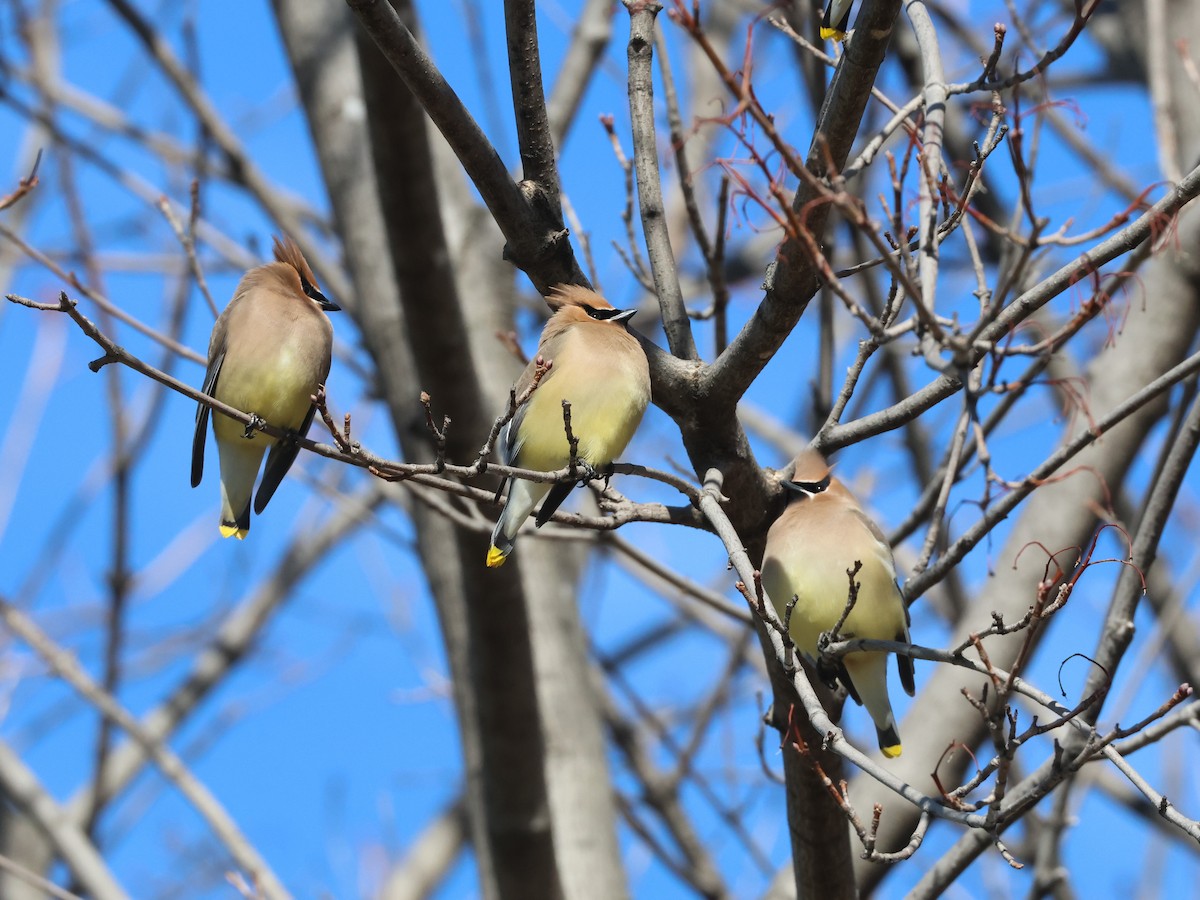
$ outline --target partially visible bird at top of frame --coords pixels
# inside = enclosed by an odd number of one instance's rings
[[[837,42],[844,42],[848,33],[850,14],[853,0],[830,0],[825,8],[820,30],[820,35],[823,40],[833,40]]]
[[[791,495],[784,511],[769,529],[761,573],[763,584],[782,622],[792,596],[797,598],[788,627],[796,648],[817,666],[818,675],[831,687],[839,680],[854,700],[866,707],[876,727],[879,746],[885,757],[899,757],[902,747],[887,689],[887,653],[879,651],[848,652],[832,669],[819,659],[818,640],[822,633],[832,630],[847,608],[851,594],[849,570],[862,563],[853,579],[858,583],[857,596],[838,634],[839,641],[858,638],[909,642],[909,615],[896,581],[895,563],[885,537],[843,483],[832,476],[829,464],[817,451],[808,449],[796,456],[794,475],[783,483]],[[910,697],[915,693],[913,657],[896,655],[901,684]]]
[[[259,417],[271,425],[304,437],[316,412],[312,397],[330,373],[333,332],[327,313],[341,309],[321,293],[312,271],[292,238],[274,239],[274,261],[249,270],[241,279],[228,306],[216,320],[211,334],[203,392],[232,407]],[[219,454],[221,494],[220,535],[244,539],[250,527],[251,500],[263,455],[269,450],[264,474],[253,503],[255,513],[261,514],[299,453],[295,439],[278,440],[220,413],[213,414],[213,430]],[[191,483],[195,488],[202,479],[209,407],[201,402],[197,409],[192,454]]]
[[[650,399],[649,367],[644,350],[625,326],[636,310],[617,309],[595,291],[575,285],[560,285],[552,289],[545,300],[554,312],[542,331],[536,355],[552,366],[498,437],[497,449],[505,465],[541,471],[564,469],[571,457],[564,421],[563,400],[570,401],[571,432],[578,440],[577,460],[597,470],[610,464],[627,446],[639,424]],[[539,500],[545,497],[535,521],[537,528],[549,520],[575,485],[571,483],[537,483],[512,477],[507,499],[494,529],[486,561],[488,567],[500,567],[511,552],[520,527]],[[523,395],[534,381],[538,361],[533,359],[515,385],[518,398]]]

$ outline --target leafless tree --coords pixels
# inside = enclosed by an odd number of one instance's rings
[[[68,75],[79,10],[48,0],[17,0],[0,54],[4,114],[25,125],[20,172],[0,204],[0,284],[9,285],[6,317],[38,333],[0,442],[0,538],[38,504],[61,510],[40,553],[5,561],[0,610],[11,644],[21,730],[0,740],[0,894],[8,897],[149,895],[114,864],[106,822],[149,767],[199,815],[209,837],[178,893],[222,877],[247,896],[309,895],[302,874],[273,868],[271,847],[245,836],[224,798],[195,774],[179,732],[198,719],[221,731],[211,695],[263,654],[263,636],[312,573],[357,541],[381,541],[418,561],[440,630],[464,772],[454,796],[370,889],[387,898],[432,896],[468,849],[484,897],[615,898],[640,893],[627,865],[633,847],[686,894],[849,897],[893,879],[921,897],[944,893],[985,853],[1026,874],[1030,895],[1072,896],[1078,876],[1063,861],[1071,842],[1111,842],[1103,823],[1072,821],[1084,795],[1113,798],[1142,829],[1185,847],[1194,867],[1200,836],[1195,776],[1200,633],[1189,610],[1195,542],[1171,538],[1193,511],[1187,470],[1200,437],[1195,340],[1200,321],[1200,167],[1200,12],[1183,3],[1006,3],[987,21],[938,2],[862,0],[844,47],[818,40],[819,11],[804,3],[579,0],[568,9],[521,0],[502,4],[511,101],[487,84],[484,4],[462,4],[463,56],[434,60],[412,0],[273,0],[271,8],[326,196],[303,198],[271,174],[280,166],[208,91],[192,15],[111,0],[86,14],[134,49],[136,78],[157,83],[170,112],[161,120]],[[130,550],[158,431],[189,397],[269,432],[273,427],[202,395],[186,318],[224,303],[207,284],[257,262],[223,206],[228,196],[300,244],[322,283],[354,320],[335,366],[352,370],[359,395],[324,394],[302,476],[329,507],[288,540],[272,570],[246,585],[225,560],[240,594],[201,623],[150,639],[139,633],[135,599],[216,554],[207,521],[175,522],[149,563]],[[522,361],[516,325],[556,283],[600,284],[614,295],[637,295],[663,440],[682,441],[686,466],[638,441],[625,461],[498,571],[483,567],[498,475],[575,481],[575,466],[549,475],[505,469],[490,455]],[[916,644],[833,640],[830,656],[874,645],[922,660],[900,760],[883,761],[841,730],[843,702],[796,655],[757,578],[766,532],[784,502],[777,465],[808,444],[837,457],[891,531]],[[61,450],[62,498],[16,494],[53,394],[93,393],[107,435]],[[657,598],[663,615],[622,642],[600,641],[580,612],[585,566],[595,556]],[[1120,160],[1070,109],[1102,110],[1118,87],[1153,114],[1154,169]],[[65,622],[61,604],[39,610],[79,527],[105,538],[103,593]],[[22,743],[79,741],[58,733],[62,704],[94,711],[99,725],[76,754],[91,776],[61,801]],[[604,224],[586,220],[574,204],[587,168],[602,164],[625,186]],[[89,194],[96,179],[140,203],[133,219],[115,226]],[[711,764],[721,740],[762,765],[723,784]],[[159,703],[133,702],[139,667],[174,685]],[[544,64],[538,34],[553,26],[568,33],[560,65]],[[662,699],[644,680],[647,659],[673,672],[675,693]],[[122,277],[123,266],[154,277],[163,298],[150,303]],[[708,656],[669,663],[681,636],[699,639]],[[53,207],[64,224],[56,239],[37,229],[37,214]],[[638,535],[665,533],[662,555],[625,536],[632,522]],[[761,829],[785,815],[788,841],[774,846]],[[485,83],[477,110],[458,96],[476,75]],[[580,114],[594,97],[612,105],[597,125]],[[26,700],[33,673],[50,676],[39,700]],[[1190,760],[1167,782],[1162,753]],[[517,154],[502,149],[511,106]],[[91,359],[92,383],[63,377]],[[1061,672],[1087,668],[1071,694]],[[143,252],[114,254],[132,232]],[[412,539],[393,539],[399,509]],[[592,238],[620,234],[611,252]]]

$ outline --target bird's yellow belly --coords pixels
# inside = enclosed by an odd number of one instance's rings
[[[799,650],[811,656],[816,656],[818,638],[822,632],[830,629],[845,608],[849,582],[846,591],[840,594],[820,589],[819,584],[814,584],[811,570],[791,573],[796,577],[789,578],[773,560],[767,560],[762,571],[763,584],[782,622],[787,616],[786,609],[792,596],[796,595],[798,600],[791,612],[789,622],[792,639]]]
[[[312,403],[311,397],[319,385],[320,373],[308,369],[303,360],[284,348],[279,353],[262,356],[232,372],[223,369],[219,376],[215,397],[241,411],[256,414],[270,424],[284,429],[295,430],[302,425]],[[245,426],[218,414],[214,419],[214,427],[220,436],[242,434]],[[256,431],[254,438],[273,443],[274,439]]]
[[[849,565],[842,565],[840,560],[826,565],[815,560],[836,560],[834,548],[830,548],[829,555],[810,558],[807,565],[793,564],[786,566],[772,557],[763,561],[762,581],[780,618],[784,618],[788,602],[793,594],[799,598],[791,614],[790,632],[797,648],[815,657],[819,635],[834,626],[845,611],[850,594]],[[843,639],[851,637],[882,639],[892,639],[903,630],[903,608],[889,573],[872,566],[856,575],[859,588],[855,604],[844,622],[840,635]]]
[[[579,442],[578,459],[598,468],[608,464],[625,449],[640,421],[645,406],[629,402],[617,392],[599,392],[594,390],[585,395],[567,398],[571,401],[571,430]],[[570,458],[569,446],[564,425],[558,428],[532,430],[525,436],[520,453],[520,466],[543,471],[553,471],[567,465]],[[526,421],[562,421],[562,396],[555,393],[551,385],[535,391]]]

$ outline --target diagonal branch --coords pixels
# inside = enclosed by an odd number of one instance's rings
[[[1174,220],[1184,205],[1200,194],[1200,165],[1164,197],[1126,227],[1065,265],[1018,297],[980,334],[980,339],[970,351],[967,368],[973,367],[990,349],[992,343],[1000,341],[1033,313],[1073,285],[1096,273],[1101,266],[1138,247],[1145,241],[1158,239],[1174,228]],[[899,403],[851,422],[829,428],[820,437],[817,448],[827,453],[877,434],[902,426],[962,388],[957,376],[943,375]]]
[[[302,580],[350,534],[362,525],[366,516],[383,502],[390,492],[389,485],[373,481],[362,494],[341,499],[334,514],[318,528],[307,528],[282,557],[271,576],[241,605],[226,618],[206,648],[198,654],[190,672],[165,700],[141,718],[141,726],[149,737],[157,741],[165,741],[182,726],[199,706],[237,667],[259,640],[276,613],[291,599]],[[113,750],[98,773],[94,785],[81,788],[65,807],[69,815],[79,819],[91,805],[104,806],[120,793],[140,772],[147,760],[146,750],[135,740],[130,740]]]
[[[0,742],[0,792],[32,819],[49,839],[55,851],[65,863],[80,886],[95,900],[127,900],[128,895],[117,882],[93,844],[74,820],[66,814],[16,752],[6,742]]]
[[[140,745],[166,779],[176,786],[206,822],[239,867],[245,871],[262,890],[267,900],[285,900],[291,895],[216,798],[188,769],[179,757],[165,745],[149,736],[135,718],[110,695],[99,688],[73,656],[50,639],[33,621],[4,598],[0,596],[0,619],[9,630],[30,646],[43,662],[103,715],[121,728]]]
[[[765,296],[743,328],[704,376],[706,394],[735,402],[754,381],[791,332],[819,287],[818,271],[799,240],[789,237],[781,246],[765,278]],[[832,176],[844,166],[860,126],[879,69],[882,64],[900,6],[899,0],[883,0],[865,5],[856,22],[856,28],[830,84],[806,162],[807,169],[819,177]],[[823,233],[830,205],[818,201],[824,188],[806,179],[797,191],[791,207],[814,236]],[[826,160],[834,164],[830,172]]]
[[[539,185],[517,185],[509,175],[500,156],[447,81],[387,0],[346,0],[365,29],[452,148],[506,238],[505,255],[527,274],[543,294],[553,285],[562,283],[589,284],[574,256],[559,214],[556,218]]]

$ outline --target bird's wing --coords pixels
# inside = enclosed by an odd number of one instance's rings
[[[891,570],[893,578],[895,578],[895,565],[887,538],[874,520],[861,509],[854,507],[850,511],[864,528],[865,527],[879,546],[880,550],[879,557],[885,561]]]
[[[504,425],[497,439],[496,449],[504,465],[515,466],[524,440],[521,434],[522,424],[528,412],[532,396],[518,407],[510,421]],[[530,361],[514,386],[515,395],[519,397],[524,394],[533,380],[536,365],[535,361]],[[538,355],[547,354],[546,358],[554,358],[548,353],[557,351],[558,342],[553,340],[540,345]],[[552,367],[541,379],[537,390],[543,390],[546,383],[555,376],[556,370]],[[504,478],[497,489],[496,498],[499,498],[509,480]]]
[[[913,657],[900,654],[896,654],[896,660],[899,677],[903,688],[909,696],[915,696],[915,676],[914,665],[915,661]],[[904,623],[894,639],[898,642],[911,644],[909,628],[911,620],[910,612],[897,585],[896,584],[897,600],[904,608]]]
[[[254,509],[256,514],[260,515],[297,457],[300,448],[297,440],[291,436],[278,440],[269,452],[262,480],[255,496]],[[315,416],[316,408],[315,403],[309,409],[303,422],[296,432],[298,438],[306,435]]]
[[[528,403],[520,405],[512,419],[504,425],[497,439],[496,448],[501,460],[504,465],[513,465],[520,449],[521,441],[518,436],[520,427],[528,407]],[[505,475],[498,484],[494,500],[498,502],[511,478]]]
[[[552,485],[545,497],[535,519],[535,526],[539,528],[548,521],[569,495],[572,489],[577,485],[573,482],[560,482]]]
[[[525,402],[517,409],[513,417],[502,429],[498,437],[497,446],[502,462],[506,465],[514,465],[523,442],[520,436],[521,425],[528,411],[529,403]]]
[[[202,479],[206,436],[210,407],[204,403],[198,402],[195,424],[192,453],[191,484],[193,488],[199,485]],[[224,350],[211,357],[201,392],[214,397],[214,392],[225,355]]]
[[[913,657],[897,653],[896,658],[898,673],[902,687],[909,696],[915,696],[915,669]],[[897,642],[909,643],[908,635],[903,633],[894,637]]]
[[[895,564],[886,538],[874,520],[856,508],[853,512],[876,540],[881,551],[880,558],[889,565],[893,584],[896,578]],[[909,696],[914,696],[915,690],[914,657],[896,654],[896,659],[899,677],[903,688]],[[910,622],[910,614],[896,583],[896,601],[903,609],[903,625],[893,637],[896,642],[911,643],[908,627]]]

